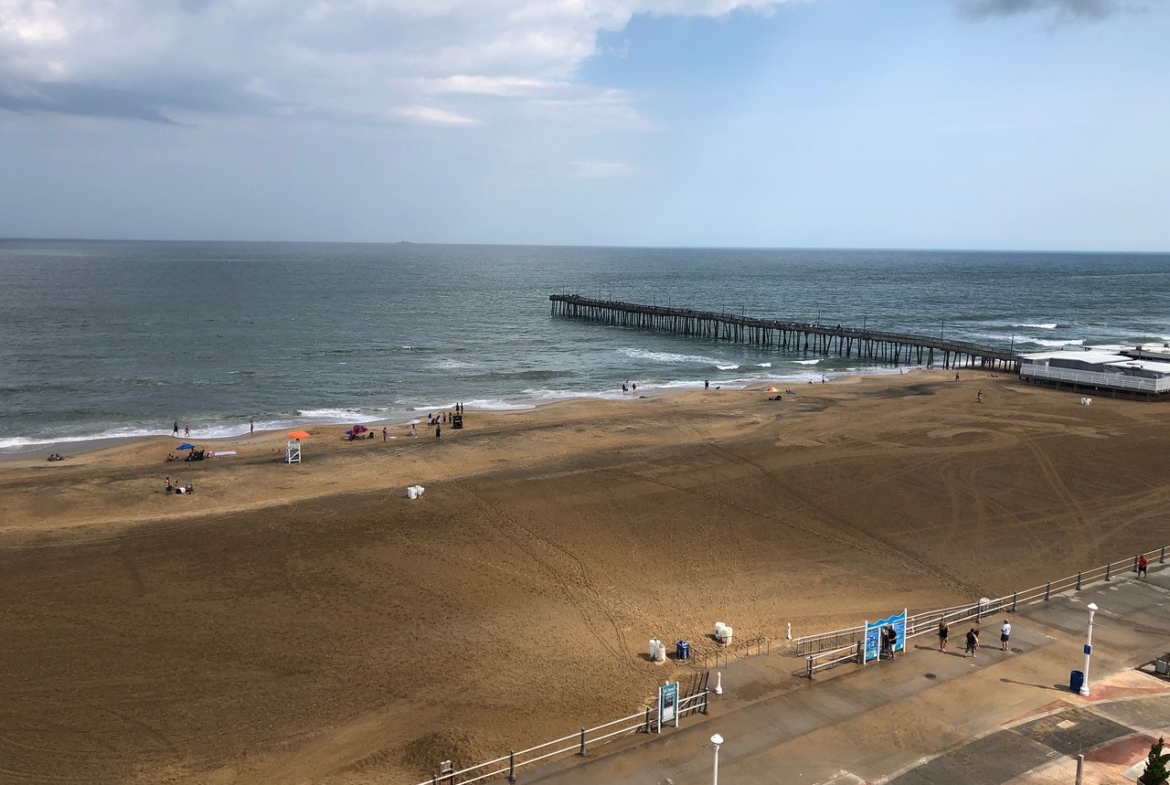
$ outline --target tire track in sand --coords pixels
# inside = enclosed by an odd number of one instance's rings
[[[628,647],[626,635],[593,582],[585,562],[572,550],[524,525],[485,498],[471,490],[467,490],[496,530],[539,566],[559,588],[581,617],[589,630],[609,653],[628,667],[634,667],[629,657],[634,651]],[[553,552],[553,558],[540,555],[530,543],[537,542]],[[558,558],[569,564],[559,568],[554,562]],[[574,578],[566,577],[566,571],[575,574]],[[613,630],[612,636],[606,634],[606,627]],[[595,618],[595,613],[600,613],[604,621]]]

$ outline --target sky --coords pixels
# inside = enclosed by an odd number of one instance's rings
[[[475,243],[580,245],[1170,251],[1170,0],[0,0],[0,237]]]

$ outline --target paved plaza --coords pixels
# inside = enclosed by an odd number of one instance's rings
[[[1151,743],[1170,728],[1170,682],[1152,672],[1150,662],[1170,651],[1170,570],[1154,564],[1148,580],[1138,580],[1130,574],[1018,610],[1012,617],[1011,651],[1000,651],[998,615],[980,625],[983,644],[976,658],[963,657],[962,640],[969,624],[952,625],[950,651],[941,653],[932,634],[910,639],[907,652],[896,660],[842,668],[810,682],[795,675],[803,670],[802,659],[775,653],[734,662],[721,673],[724,695],[713,698],[710,715],[683,718],[682,727],[590,750],[587,759],[573,758],[533,771],[520,771],[518,782],[546,785],[688,785],[712,781],[712,734],[723,736],[718,774],[721,783],[782,783],[786,785],[852,785],[859,783],[899,785],[994,785],[1074,782],[1077,755],[1085,755],[1084,785],[1132,782],[1140,773]],[[1082,669],[1088,603],[1097,603],[1088,699],[1069,691],[1070,671]]]

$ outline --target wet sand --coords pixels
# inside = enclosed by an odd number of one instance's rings
[[[684,666],[646,662],[646,640],[688,638],[701,654],[715,620],[731,623],[739,639],[832,629],[902,609],[921,610],[1026,588],[1166,542],[1170,406],[1096,398],[1085,408],[1075,394],[1023,386],[1012,376],[916,372],[799,387],[776,403],[761,391],[707,391],[614,402],[567,402],[524,412],[468,413],[464,431],[421,429],[417,438],[344,442],[339,427],[310,428],[302,465],[284,465],[282,433],[216,442],[239,455],[191,464],[162,462],[176,441],[162,437],[80,454],[58,464],[29,459],[0,463],[0,751],[0,780],[38,783],[362,783],[419,781],[444,757],[465,765],[639,710],[666,674],[686,673]],[[196,487],[189,497],[163,494],[167,475]],[[425,485],[424,497],[407,501],[405,486]]]

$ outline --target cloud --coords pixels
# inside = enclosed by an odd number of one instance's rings
[[[0,0],[0,107],[17,111],[111,117],[162,122],[176,112],[204,113],[208,123],[219,113],[345,118],[397,117],[411,122],[472,128],[490,116],[492,124],[529,116],[550,102],[573,106],[577,114],[597,110],[597,121],[629,123],[635,97],[580,81],[580,65],[589,58],[609,55],[599,50],[598,35],[621,31],[636,15],[717,17],[738,11],[765,12],[788,0],[259,0]]]
[[[569,176],[580,179],[604,179],[628,176],[635,173],[634,168],[625,163],[619,162],[589,161],[580,161],[569,164]]]
[[[1133,6],[1114,0],[958,0],[958,11],[962,16],[972,19],[1011,16],[1042,12],[1051,13],[1055,21],[1062,21],[1071,19],[1094,20],[1104,19],[1123,11],[1137,11]]]
[[[395,114],[408,121],[423,125],[450,127],[463,127],[479,125],[479,120],[432,107],[422,106],[414,106],[395,109]]]

